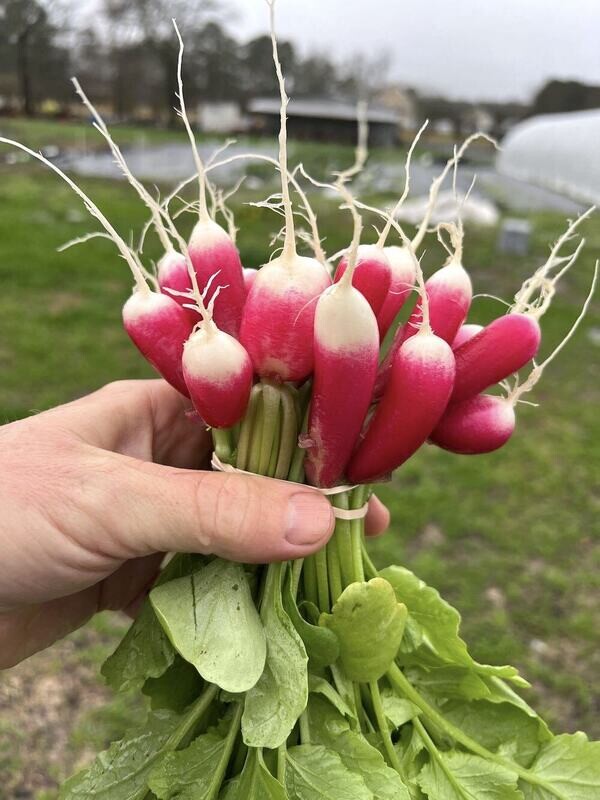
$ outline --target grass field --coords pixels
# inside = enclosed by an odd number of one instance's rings
[[[535,685],[528,696],[558,731],[582,728],[600,737],[600,552],[597,483],[600,466],[598,331],[598,304],[532,397],[541,407],[521,406],[517,435],[503,452],[475,459],[454,456],[426,447],[380,493],[392,510],[392,531],[373,546],[376,561],[404,563],[441,591],[463,613],[465,635],[478,659],[495,663],[514,662]],[[97,241],[58,255],[56,246],[93,228],[75,198],[58,181],[37,168],[0,169],[0,423],[75,397],[117,378],[151,375],[120,328],[120,308],[131,287],[127,269],[107,242]],[[99,708],[108,697],[97,676],[98,665],[115,643],[124,625],[117,617],[102,616],[64,642],[0,677],[0,797],[53,798],[57,780],[124,728],[135,701],[126,697]],[[465,261],[478,291],[510,299],[524,278],[546,257],[547,246],[564,227],[564,220],[554,215],[533,216],[534,234],[531,256],[516,259],[495,253],[495,230],[467,230]],[[557,343],[573,321],[587,291],[594,259],[600,254],[600,226],[595,219],[584,228],[588,243],[585,253],[563,285],[543,322],[545,354]],[[245,265],[257,266],[267,257],[269,236],[280,222],[268,212],[242,205],[238,210],[239,244]],[[86,180],[83,184],[124,234],[139,227],[144,218],[143,210],[124,185]],[[329,253],[348,243],[348,220],[330,205],[319,204],[319,215]],[[474,302],[473,321],[485,321],[503,311],[497,302],[479,299]],[[432,237],[424,262],[428,272],[443,258]]]

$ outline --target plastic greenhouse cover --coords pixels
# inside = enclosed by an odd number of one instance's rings
[[[578,200],[596,203],[600,202],[600,109],[538,116],[514,126],[502,142],[502,149],[497,157],[496,166],[500,173],[531,182],[567,195]]]

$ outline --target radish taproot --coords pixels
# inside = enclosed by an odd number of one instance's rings
[[[430,438],[431,442],[442,448],[461,454],[479,454],[494,451],[506,443],[514,431],[516,423],[515,409],[522,396],[533,389],[542,376],[545,369],[571,339],[587,312],[596,288],[599,266],[597,261],[588,295],[577,318],[568,333],[542,364],[535,365],[523,383],[519,383],[518,378],[507,397],[479,394],[450,404]],[[510,319],[513,314],[500,319]]]
[[[356,256],[356,264],[354,268],[353,285],[367,300],[376,316],[380,311],[388,294],[391,285],[392,271],[388,258],[383,248],[375,244],[365,244],[359,246]],[[340,261],[336,270],[334,278],[335,283],[340,281],[348,267],[348,259],[345,255]]]
[[[429,319],[429,303],[420,266],[411,244],[406,239],[405,244],[412,256],[421,297],[422,319],[418,332],[403,343],[392,361],[387,385],[363,436],[348,465],[347,474],[352,483],[367,483],[388,475],[407,460],[427,439],[439,421],[447,405],[452,389],[455,371],[454,355],[449,344],[433,332]]]
[[[517,313],[510,313],[495,320],[455,350],[456,373],[451,402],[455,403],[472,397],[516,372],[536,356],[541,342],[541,332],[539,324],[532,315]]]
[[[373,309],[366,296],[354,284],[358,267],[359,242],[362,229],[362,220],[356,209],[353,196],[344,184],[353,175],[363,158],[364,144],[359,134],[355,165],[339,174],[335,185],[352,214],[354,225],[352,241],[347,256],[347,266],[340,280],[327,289],[319,298],[316,306],[314,336],[314,371],[307,439],[306,475],[311,483],[321,487],[330,487],[340,479],[355,446],[370,405],[377,368],[379,352],[379,337],[377,321]]]
[[[483,329],[482,325],[470,323],[467,323],[462,325],[458,332],[451,343],[452,349],[455,350],[478,334]]]
[[[279,145],[279,165],[285,222],[284,246],[280,256],[271,260],[259,270],[248,295],[244,309],[240,334],[240,340],[249,353],[255,370],[261,377],[282,381],[301,381],[309,376],[313,368],[313,333],[316,298],[332,283],[325,266],[314,258],[299,256],[296,249],[294,221],[289,188],[287,165],[287,135],[286,112],[288,101],[274,30],[274,6],[269,0],[273,59],[278,80],[281,103]]]

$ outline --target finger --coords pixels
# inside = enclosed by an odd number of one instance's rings
[[[310,487],[254,476],[174,469],[125,457],[118,454],[95,450],[84,457],[85,481],[69,485],[69,501],[76,509],[65,526],[64,512],[61,521],[70,547],[74,538],[98,566],[94,571],[108,573],[128,559],[167,551],[210,553],[242,562],[267,562],[304,557],[323,546],[333,531],[334,519],[330,503],[319,493]],[[90,563],[86,561],[86,571],[90,574]]]
[[[378,536],[385,532],[389,526],[390,520],[390,513],[386,506],[382,503],[376,495],[372,495],[370,499],[367,515],[365,521],[365,531],[367,536],[373,537]]]
[[[89,444],[141,459],[183,468],[198,468],[203,465],[210,450],[210,439],[205,426],[198,417],[190,416],[190,402],[163,380],[132,380],[114,382],[85,397],[42,414],[37,419],[37,424],[49,424],[67,431]]]

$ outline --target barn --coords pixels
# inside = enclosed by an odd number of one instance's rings
[[[357,110],[355,104],[326,99],[301,99],[289,101],[287,111],[289,136],[296,139],[348,143],[354,143],[357,138]],[[399,142],[400,116],[396,112],[386,109],[369,108],[367,113],[369,126],[369,144],[379,146],[391,146]],[[248,102],[247,111],[250,121],[250,130],[255,133],[272,136],[278,132],[280,119],[280,102],[278,98],[254,98]]]

